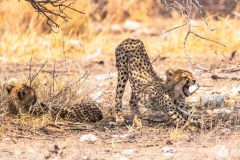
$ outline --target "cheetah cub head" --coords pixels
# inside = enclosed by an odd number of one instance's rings
[[[166,80],[166,85],[171,92],[173,92],[174,96],[175,99],[187,97],[193,94],[199,87],[200,86],[196,83],[196,79],[193,76],[191,72],[184,70],[180,70],[182,69],[174,70],[170,69],[166,71],[167,81]]]
[[[8,85],[6,88],[7,91],[9,95],[8,105],[8,109],[9,113],[14,114],[18,114],[20,110],[24,109],[25,110],[29,110],[29,106],[30,107],[36,103],[37,98],[35,90],[31,87],[24,84],[18,84],[16,85]]]

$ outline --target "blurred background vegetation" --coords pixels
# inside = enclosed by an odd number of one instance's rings
[[[158,55],[183,56],[183,45],[184,37],[187,32],[187,26],[162,34],[164,31],[183,24],[185,19],[179,12],[166,10],[159,0],[77,0],[75,1],[72,7],[85,13],[83,14],[69,10],[65,11],[71,18],[68,24],[60,18],[52,17],[61,27],[53,32],[46,22],[45,17],[38,15],[29,3],[23,0],[0,0],[0,63],[24,63],[30,59],[31,55],[37,60],[61,60],[68,58],[82,59],[84,55],[96,55],[99,53],[104,53],[105,58],[114,58],[114,51],[117,45],[123,40],[128,37],[137,38],[143,40],[150,55],[154,56]],[[209,24],[209,27],[205,25],[201,17],[198,13],[194,13],[194,20],[191,20],[194,32],[206,37],[225,44],[228,48],[191,36],[188,41],[188,48],[193,56],[201,56],[205,55],[210,56],[214,53],[229,54],[240,48],[240,32],[239,28],[240,24],[239,15],[240,8],[238,2],[234,0],[200,0],[204,10],[204,15]],[[210,31],[210,28],[215,30]]]

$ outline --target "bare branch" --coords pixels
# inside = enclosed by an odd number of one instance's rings
[[[220,42],[209,39],[199,35],[196,33],[191,31],[190,33],[196,36],[197,37],[211,42],[216,43],[220,45],[221,45],[226,48],[227,46],[224,44]]]
[[[72,7],[72,6],[74,2],[69,0],[24,0],[27,1],[33,7],[38,14],[42,15],[47,19],[46,22],[51,28],[53,31],[53,28],[58,28],[59,26],[59,25],[54,19],[54,18],[59,17],[65,21],[66,22],[68,22],[70,18],[65,12],[66,8],[67,9],[77,12],[81,14],[85,14],[84,13]]]
[[[187,25],[187,23],[185,23],[183,24],[178,26],[170,29],[161,33],[162,34],[164,34],[172,31],[179,28],[183,27]]]
[[[212,42],[220,45],[224,47],[227,47],[223,43],[216,41],[210,39],[202,36],[197,33],[195,33],[192,29],[193,26],[191,25],[190,21],[192,18],[192,14],[194,9],[200,14],[203,21],[210,31],[214,31],[214,29],[211,29],[208,24],[204,16],[202,11],[202,7],[199,2],[199,0],[161,0],[161,2],[165,7],[167,9],[176,10],[181,12],[184,17],[185,15],[186,22],[185,24],[175,27],[164,32],[162,33],[166,33],[182,27],[183,27],[187,25],[188,26],[188,30],[186,36],[185,34],[183,45],[184,49],[184,53],[186,56],[188,61],[195,67],[202,70],[207,71],[209,70],[203,69],[203,68],[198,66],[192,62],[191,57],[190,57],[186,46],[187,40],[190,34],[191,34],[198,38]]]

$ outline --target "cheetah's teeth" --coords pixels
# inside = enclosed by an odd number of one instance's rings
[[[197,91],[199,87],[196,85],[191,85],[188,90],[189,90],[190,94],[194,93],[195,91],[196,93],[196,89]]]

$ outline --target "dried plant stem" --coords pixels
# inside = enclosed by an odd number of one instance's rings
[[[29,86],[32,86],[32,84],[34,80],[39,74],[47,63],[47,61],[46,61],[42,64],[40,68],[36,73],[37,74],[32,75],[32,61],[33,53],[32,53],[29,64],[29,68],[28,72],[29,70],[27,83],[29,80]]]

